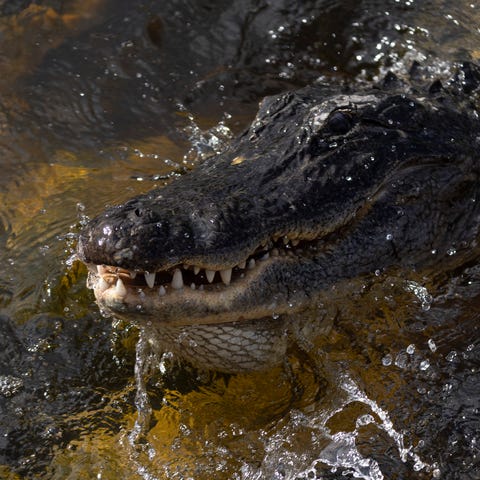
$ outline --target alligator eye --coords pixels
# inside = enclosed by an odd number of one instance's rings
[[[351,116],[347,113],[342,111],[334,111],[328,118],[326,123],[328,128],[333,132],[331,133],[340,134],[344,134],[348,132],[352,128],[353,124]]]

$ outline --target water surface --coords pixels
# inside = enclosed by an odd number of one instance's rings
[[[479,337],[480,271],[476,265],[459,265],[454,274],[394,272],[344,286],[326,296],[320,315],[331,320],[332,331],[314,342],[315,365],[321,364],[320,376],[309,360],[292,350],[287,359],[294,376],[286,374],[282,366],[264,372],[229,376],[195,371],[167,356],[145,386],[153,409],[153,421],[142,448],[132,448],[129,438],[136,420],[134,367],[138,333],[132,326],[101,317],[85,284],[85,268],[71,259],[80,225],[105,207],[157,186],[195,166],[203,157],[219,150],[252,119],[261,97],[321,80],[357,84],[378,80],[388,69],[404,75],[416,59],[433,75],[448,76],[455,62],[480,59],[480,11],[475,2],[421,1],[239,1],[197,1],[57,0],[32,2],[0,0],[0,476],[4,478],[258,479],[417,478],[476,479],[480,470],[480,346]]]

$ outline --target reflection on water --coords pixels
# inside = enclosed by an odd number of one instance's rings
[[[259,372],[225,375],[195,371],[166,353],[150,365],[143,352],[135,360],[138,333],[133,326],[101,318],[85,285],[85,268],[71,260],[78,226],[105,207],[161,184],[191,168],[205,156],[220,149],[251,120],[261,97],[320,79],[332,82],[362,82],[377,78],[388,69],[405,73],[414,59],[423,62],[434,75],[445,75],[455,61],[480,58],[480,13],[475,2],[395,0],[276,2],[170,0],[166,2],[15,0],[0,3],[0,460],[0,477],[64,479],[93,478],[297,479],[318,478],[426,478],[469,479],[478,477],[480,416],[478,316],[480,277],[478,268],[459,265],[455,274],[401,272],[340,287],[326,295],[320,313],[332,323],[328,334],[322,334],[307,348],[288,348],[285,363]],[[142,434],[132,444],[136,427]]]

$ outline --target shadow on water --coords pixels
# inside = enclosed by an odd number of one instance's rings
[[[0,477],[10,479],[146,478],[311,479],[363,478],[478,479],[480,415],[478,307],[480,300],[480,275],[477,267],[459,264],[453,274],[398,272],[337,286],[303,322],[328,324],[328,331],[312,337],[291,334],[283,363],[261,371],[236,374],[207,373],[176,362],[175,356],[148,351],[135,358],[139,334],[134,326],[101,317],[85,284],[86,269],[71,259],[79,226],[105,207],[164,183],[191,168],[205,156],[222,149],[252,118],[261,97],[316,81],[361,83],[377,79],[389,69],[402,73],[417,59],[434,75],[447,75],[453,62],[480,59],[480,12],[475,2],[351,1],[264,2],[260,1],[164,1],[26,1],[0,1],[0,433]],[[136,394],[139,410],[151,408],[142,425],[135,404]],[[131,444],[136,427],[142,439]]]

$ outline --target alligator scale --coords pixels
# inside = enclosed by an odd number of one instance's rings
[[[237,350],[255,350],[254,357],[269,341],[269,332],[275,330],[275,318],[304,310],[317,296],[339,281],[365,275],[394,266],[410,269],[445,264],[452,249],[468,258],[476,243],[480,222],[480,122],[476,108],[479,71],[475,65],[465,63],[453,80],[442,85],[439,81],[425,85],[421,79],[406,83],[389,74],[381,84],[357,91],[318,85],[264,99],[253,124],[222,153],[208,159],[191,172],[164,186],[107,210],[89,223],[79,237],[78,255],[90,268],[89,282],[102,309],[141,324],[151,323],[162,329],[163,342],[175,344],[176,331],[198,336],[188,346],[177,349],[189,358],[199,357],[233,340],[242,337]],[[205,365],[225,365],[232,351]],[[259,356],[274,357],[271,347]]]

